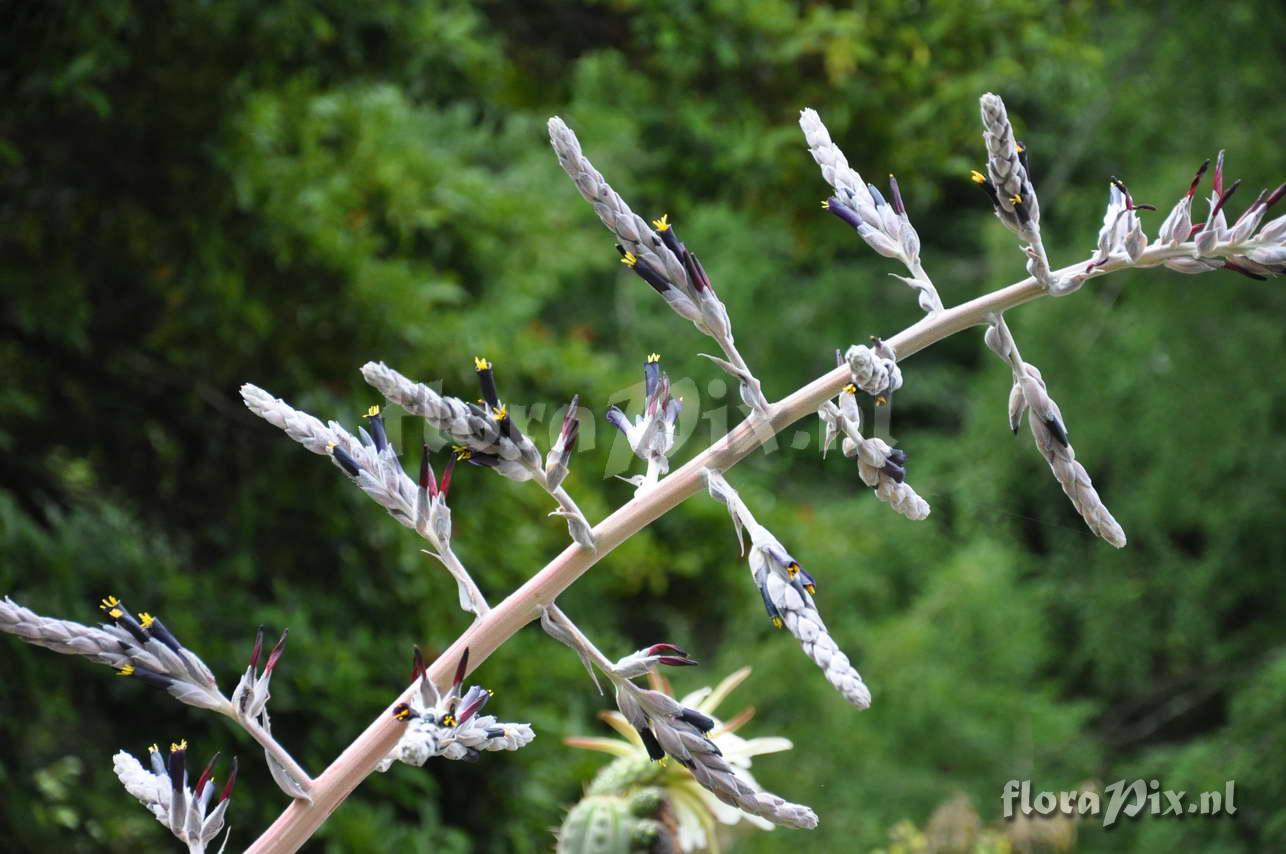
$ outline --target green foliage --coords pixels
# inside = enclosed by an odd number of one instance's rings
[[[1161,11],[1096,3],[698,3],[596,2],[114,3],[26,5],[4,28],[0,96],[0,371],[0,590],[43,612],[92,622],[96,597],[111,591],[160,615],[231,686],[260,622],[292,634],[274,689],[274,729],[311,771],[331,760],[405,682],[410,644],[441,649],[466,626],[449,579],[419,552],[419,543],[322,463],[241,409],[235,389],[250,380],[323,417],[354,423],[374,397],[355,370],[370,358],[468,395],[474,353],[493,358],[505,397],[546,408],[528,423],[544,447],[557,409],[574,393],[598,413],[637,385],[641,355],[657,349],[703,416],[727,401],[726,381],[697,354],[707,344],[616,263],[608,237],[562,174],[543,139],[546,116],[565,115],[607,177],[644,214],[671,213],[727,301],[744,355],[776,396],[832,366],[831,349],[914,322],[916,302],[869,251],[815,205],[825,191],[794,124],[799,107],[815,106],[864,175],[897,172],[943,298],[952,304],[1022,276],[1022,257],[964,176],[980,159],[977,94],[1002,92],[1031,153],[1050,253],[1060,264],[1089,254],[1110,173],[1126,177],[1138,198],[1167,207],[1201,159],[1227,146],[1231,171],[1256,188],[1282,180],[1283,9],[1266,3],[1174,4]],[[611,555],[560,601],[610,651],[666,638],[694,649],[712,674],[754,664],[747,692],[767,730],[792,735],[795,750],[754,770],[764,785],[816,808],[823,824],[808,838],[783,831],[747,837],[737,850],[877,848],[902,819],[924,826],[935,806],[963,791],[992,826],[1005,780],[1030,777],[1036,790],[1143,776],[1197,791],[1237,779],[1240,814],[1223,821],[1143,819],[1082,837],[1093,850],[1276,850],[1286,846],[1282,705],[1286,690],[1281,363],[1286,299],[1278,283],[1153,271],[1096,281],[1077,296],[1015,310],[1010,325],[1065,411],[1078,451],[1132,542],[1117,554],[1086,533],[1026,436],[1010,439],[1003,420],[1008,374],[969,332],[909,361],[892,426],[934,515],[910,524],[874,500],[839,459],[819,460],[812,423],[730,475],[757,513],[818,578],[821,608],[875,692],[869,713],[849,711],[765,619],[720,507],[695,499]],[[284,805],[251,744],[221,722],[95,667],[6,640],[0,674],[0,817],[13,850],[124,851],[161,843],[163,831],[118,788],[109,766],[114,751],[186,735],[199,752],[242,753],[232,848],[244,846]],[[479,675],[504,717],[532,720],[540,738],[521,752],[373,777],[328,821],[310,851],[541,851],[598,764],[560,745],[604,707],[575,659],[530,628],[490,659]],[[451,493],[460,553],[490,597],[501,597],[563,547],[566,531],[537,492],[467,468]],[[600,422],[593,449],[576,456],[568,486],[595,520],[630,496],[607,472],[613,439]],[[721,430],[719,417],[698,420],[684,455]]]

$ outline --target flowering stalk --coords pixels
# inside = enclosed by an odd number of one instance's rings
[[[455,662],[465,647],[469,649],[472,668],[535,618],[582,575],[616,547],[656,519],[705,488],[705,468],[726,471],[777,434],[815,411],[852,381],[849,366],[845,363],[818,377],[769,407],[767,417],[755,412],[677,470],[594,526],[596,551],[570,546],[471,626],[427,670],[427,676],[435,685],[449,685]],[[311,803],[294,802],[248,850],[252,854],[284,854],[298,849],[394,746],[401,734],[390,710],[399,702],[410,702],[418,688],[412,685],[375,719],[314,782]],[[986,323],[994,315],[1050,294],[1034,277],[1030,277],[924,318],[896,334],[883,339],[904,361],[919,351],[958,332]],[[1082,275],[1085,282],[1123,270],[1157,267],[1177,258],[1192,257],[1195,248],[1190,240],[1174,245],[1151,245],[1136,260],[1116,256],[1086,272],[1085,261],[1053,272],[1058,278]]]

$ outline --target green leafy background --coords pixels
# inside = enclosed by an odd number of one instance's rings
[[[162,616],[232,687],[259,623],[292,635],[273,688],[276,731],[309,770],[323,768],[405,683],[411,643],[440,650],[466,626],[448,577],[418,551],[421,545],[335,472],[241,408],[236,388],[250,380],[317,414],[353,425],[375,397],[356,370],[373,357],[470,396],[474,353],[494,359],[505,397],[554,409],[576,392],[595,412],[638,382],[641,356],[656,349],[708,408],[728,405],[704,340],[616,262],[610,239],[560,170],[544,139],[545,118],[564,115],[598,166],[641,213],[671,212],[728,303],[745,357],[778,397],[833,365],[832,348],[898,330],[918,318],[913,293],[885,275],[896,270],[816,206],[826,191],[795,127],[798,108],[816,106],[853,163],[871,178],[897,172],[930,269],[949,304],[1022,277],[1022,257],[966,176],[981,159],[976,96],[999,91],[1029,147],[1055,263],[1089,256],[1110,174],[1125,177],[1137,197],[1168,209],[1202,159],[1225,147],[1246,199],[1283,179],[1284,12],[1278,3],[1107,4],[998,0],[983,4],[720,2],[223,2],[164,4],[106,0],[9,8],[0,77],[0,589],[41,612],[93,622],[97,596],[113,592]],[[850,464],[806,446],[753,455],[730,476],[759,515],[819,579],[822,612],[873,688],[874,708],[855,714],[764,618],[720,506],[695,498],[606,558],[560,601],[611,652],[662,639],[685,645],[706,665],[675,676],[680,691],[710,683],[744,663],[755,672],[734,698],[759,710],[747,734],[788,734],[796,749],[755,764],[762,783],[819,811],[818,831],[750,836],[737,850],[860,850],[885,844],[889,828],[962,793],[993,822],[1005,780],[1030,777],[1037,791],[1140,776],[1194,792],[1236,780],[1238,815],[1216,819],[1142,819],[1080,834],[1085,851],[1253,851],[1286,849],[1286,648],[1282,328],[1286,299],[1278,282],[1148,271],[1098,280],[1073,297],[1015,310],[1010,325],[1066,412],[1076,449],[1131,538],[1120,553],[1091,537],[1026,438],[1005,429],[1008,371],[968,332],[909,360],[892,423],[933,516],[910,524],[862,489]],[[246,846],[285,804],[244,735],[133,680],[7,639],[0,665],[0,817],[9,850],[124,851],[170,844],[113,779],[111,753],[186,736],[197,755],[241,753],[232,847]],[[562,736],[602,732],[599,698],[573,657],[529,626],[479,669],[499,715],[533,722],[539,738],[521,753],[395,770],[367,781],[308,846],[311,851],[538,852],[601,760],[561,746]],[[462,468],[452,493],[459,552],[490,596],[501,597],[564,547],[566,533],[537,489]],[[577,455],[568,485],[595,520],[629,497],[629,486],[606,477],[611,441],[600,419],[595,449]],[[717,422],[701,421],[679,458],[695,453]]]

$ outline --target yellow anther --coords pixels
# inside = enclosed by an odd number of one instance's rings
[[[499,405],[492,413],[492,417],[497,421],[504,421],[508,416],[507,407],[503,405]]]
[[[379,405],[373,405],[368,408],[366,415],[367,418],[373,418],[379,416],[381,411]]]
[[[406,720],[410,717],[411,711],[410,706],[404,706],[399,708],[395,714],[395,718],[402,721]]]
[[[480,371],[488,370],[492,368],[492,363],[483,357],[474,357],[475,370]]]
[[[983,174],[976,170],[971,170],[970,177],[973,182],[979,184],[984,184],[987,182],[987,178]]]
[[[130,664],[125,664],[117,670],[117,675],[122,676],[131,676],[135,671],[134,666]]]
[[[849,382],[842,390],[842,392],[848,394],[852,395],[856,395],[858,390],[855,384]]]
[[[668,213],[663,215],[660,219],[653,220],[652,223],[657,231],[665,231],[669,229],[670,225],[668,222]]]
[[[1020,143],[1015,143],[1017,153],[1023,153],[1025,150],[1024,146]]]
[[[456,721],[453,715],[447,713],[442,719],[442,725],[449,728],[456,726]]]
[[[327,442],[326,448],[327,452],[333,452],[337,444],[333,441]]]
[[[787,566],[787,570],[790,577],[793,578],[800,572],[800,565],[796,562],[792,562]]]
[[[172,753],[187,749],[188,745],[186,739],[182,739],[179,743],[171,743],[170,750]]]
[[[1022,204],[1023,200],[1020,194],[1015,194],[1009,197],[1010,203],[1016,206]]]
[[[486,689],[487,693],[489,697],[494,697],[495,693],[495,691],[491,689]]]
[[[149,612],[139,612],[138,617],[140,625],[144,629],[149,629],[155,619]]]
[[[808,584],[804,587],[810,595],[815,595],[816,591],[814,584]]]
[[[881,394],[875,398],[875,404],[877,407],[886,405],[888,403],[888,399],[886,395]]]
[[[155,743],[148,746],[149,753],[159,753],[159,746]]]
[[[650,364],[659,362],[661,358],[660,354],[655,352],[647,355],[646,362]]]
[[[116,596],[109,595],[100,600],[100,609],[106,611],[119,605],[119,600]]]
[[[820,202],[821,208],[825,210],[829,210],[829,199],[825,199]]]
[[[636,256],[630,251],[626,251],[621,259],[621,263],[625,264],[628,266],[632,267],[636,265],[638,260]]]
[[[457,460],[462,461],[469,460],[474,452],[463,445],[453,445],[452,449],[456,456]]]
[[[783,628],[784,624],[782,618],[778,616],[775,616],[770,619],[774,628],[779,629]]]

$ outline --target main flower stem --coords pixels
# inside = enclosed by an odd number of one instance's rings
[[[836,395],[849,381],[849,368],[842,364],[770,406],[767,419],[754,413],[696,457],[615,511],[593,529],[597,551],[572,544],[536,574],[468,628],[430,667],[427,674],[439,688],[448,684],[464,649],[468,648],[470,671],[528,623],[539,618],[541,607],[551,605],[558,596],[614,548],[703,488],[703,468],[725,470],[744,458],[772,436],[817,410],[823,401]],[[410,686],[363,731],[313,783],[310,802],[295,800],[248,850],[248,854],[288,854],[299,849],[396,744],[404,726],[392,716],[392,706],[409,700],[416,686]],[[1029,278],[928,316],[886,340],[903,359],[947,337],[986,322],[989,316],[1047,295],[1034,278]],[[1172,246],[1150,246],[1135,263],[1119,256],[1094,269],[1090,279],[1126,268],[1154,267],[1171,258],[1194,256],[1192,242]],[[1086,266],[1084,261],[1057,272],[1056,277],[1078,273]]]

